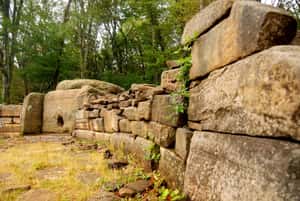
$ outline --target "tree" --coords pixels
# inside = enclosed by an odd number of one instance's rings
[[[0,66],[2,77],[2,95],[4,103],[10,103],[10,92],[12,77],[12,73],[15,62],[16,48],[16,44],[19,31],[20,18],[21,18],[24,1],[22,0],[13,0],[15,1],[7,0],[0,0],[1,18],[1,27],[0,60]]]

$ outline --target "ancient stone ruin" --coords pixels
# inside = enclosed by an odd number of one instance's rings
[[[144,165],[147,170],[158,169],[171,187],[178,188],[185,192],[192,201],[231,201],[235,200],[248,201],[252,200],[269,201],[300,201],[300,46],[290,44],[296,34],[297,26],[296,20],[288,13],[281,9],[275,8],[252,1],[217,0],[197,14],[187,23],[182,38],[182,44],[192,46],[192,66],[190,70],[189,101],[187,111],[182,113],[174,109],[179,100],[172,94],[182,85],[176,78],[181,71],[179,63],[169,62],[171,69],[162,73],[161,87],[148,84],[133,84],[128,91],[109,83],[92,80],[82,80],[64,81],[58,85],[56,90],[45,94],[32,93],[25,98],[22,113],[21,130],[22,134],[61,132],[67,132],[76,137],[99,140],[110,144],[126,153],[134,154]],[[160,154],[155,161],[145,160],[146,155]],[[13,121],[18,115],[9,117]],[[1,118],[6,116],[1,113]],[[149,151],[149,146],[154,148]]]

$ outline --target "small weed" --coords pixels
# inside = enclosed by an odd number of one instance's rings
[[[147,153],[145,157],[146,160],[153,161],[156,163],[158,163],[160,159],[161,155],[160,154],[160,149],[159,145],[158,145],[154,143],[153,143],[148,147],[147,147],[146,151]]]
[[[159,201],[184,201],[185,199],[185,195],[181,194],[179,190],[172,190],[165,187],[161,187],[159,190],[160,195],[159,197]]]

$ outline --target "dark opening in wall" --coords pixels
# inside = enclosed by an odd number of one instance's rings
[[[62,116],[58,115],[57,120],[57,126],[62,127],[64,126],[64,120]]]

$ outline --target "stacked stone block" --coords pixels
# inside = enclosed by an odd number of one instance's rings
[[[145,84],[135,84],[127,91],[116,94],[104,94],[89,102],[77,112],[74,136],[97,139],[111,144],[127,153],[133,153],[150,168],[152,164],[145,159],[148,147],[154,144],[160,146],[159,170],[170,186],[183,190],[192,201],[221,201],[236,200],[249,201],[254,200],[269,201],[300,200],[299,172],[300,166],[300,62],[300,47],[289,45],[296,33],[297,22],[287,11],[251,1],[217,0],[197,14],[186,25],[181,44],[192,46],[192,67],[190,71],[190,96],[187,114],[178,114],[174,108],[176,102],[171,94],[183,86],[176,78],[180,71],[180,64],[173,61],[166,62],[170,69],[162,73],[161,87]]]
[[[300,53],[300,47],[287,45],[293,40],[297,29],[296,20],[284,10],[261,4],[254,1],[226,1],[218,0],[196,15],[186,26],[182,41],[183,45],[188,44],[192,46],[192,67],[190,71],[190,95],[188,111],[188,126],[195,131],[192,138],[185,173],[184,189],[192,201],[204,200],[211,201],[244,200],[242,201],[259,200],[265,201],[272,200],[300,200],[298,171],[300,167],[300,125],[298,120],[300,100],[300,67],[299,63]],[[215,16],[204,22],[198,16],[206,16],[213,12]],[[216,13],[216,7],[222,8]]]
[[[0,105],[0,135],[5,136],[15,136],[20,135],[20,117],[22,106],[23,105]]]

